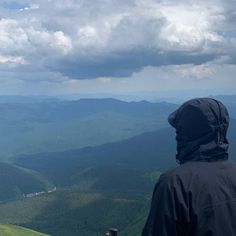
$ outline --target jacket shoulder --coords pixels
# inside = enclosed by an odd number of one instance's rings
[[[227,160],[225,161],[208,162],[202,161],[191,161],[171,169],[167,171],[160,176],[160,183],[166,184],[170,187],[176,186],[180,184],[187,189],[201,185],[201,186],[208,185],[216,181],[224,175],[230,176],[234,183],[236,186],[236,162],[231,160]]]
[[[194,169],[194,163],[187,163],[180,165],[176,167],[170,169],[165,172],[161,175],[161,179],[164,181],[170,180],[175,178],[177,177],[181,177],[183,175],[193,171]]]

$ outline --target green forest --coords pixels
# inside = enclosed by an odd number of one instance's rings
[[[12,224],[53,236],[103,236],[105,231],[112,227],[119,228],[119,236],[139,236],[145,223],[150,206],[150,202],[154,186],[163,171],[176,166],[175,157],[175,151],[176,147],[174,130],[167,125],[167,115],[177,106],[176,104],[139,102],[131,103],[108,99],[94,100],[89,99],[70,102],[56,101],[39,101],[31,103],[20,103],[0,104],[6,111],[4,117],[2,114],[0,129],[7,131],[6,140],[2,135],[0,143],[3,147],[0,152],[0,220],[2,235],[7,236],[15,230],[19,230],[18,236],[23,228],[15,228]],[[236,139],[236,118],[232,112],[231,121],[228,138],[230,143],[234,143]],[[236,150],[235,146],[231,144],[230,155],[235,158]],[[234,99],[227,98],[229,110],[234,106]],[[24,235],[41,235],[26,230]],[[44,140],[49,140],[46,146]],[[59,136],[64,138],[58,141]]]

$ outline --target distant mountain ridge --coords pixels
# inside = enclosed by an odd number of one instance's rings
[[[155,130],[167,126],[166,116],[177,107],[176,105],[165,103],[133,102],[124,102],[113,99],[82,99],[77,101],[46,101],[31,103],[0,103],[0,133],[5,134],[4,137],[0,135],[0,160],[8,160],[13,156],[23,153],[27,154],[36,153],[47,151],[59,151],[90,146],[94,146],[108,142],[116,141],[131,137],[145,132]]]
[[[5,135],[0,135],[0,161],[8,161],[12,157],[21,154],[31,154],[43,152],[54,152],[80,148],[88,146],[95,146],[110,142],[114,142],[133,137],[140,134],[160,129],[168,126],[167,118],[170,113],[176,109],[179,105],[164,102],[158,103],[153,103],[145,101],[135,102],[126,102],[110,98],[104,99],[83,99],[72,101],[65,101],[43,97],[27,97],[21,96],[17,104],[18,96],[9,98],[3,97],[7,102],[1,103],[1,96],[0,99],[0,133]],[[236,118],[236,112],[234,100],[235,96],[220,96],[219,99],[225,102],[229,110],[231,117]]]
[[[59,99],[55,97],[45,96],[32,96],[14,95],[0,95],[0,104],[3,103],[7,104],[12,103],[18,104],[21,103],[21,104],[34,103],[43,102],[48,101],[46,102],[53,101],[59,101]]]

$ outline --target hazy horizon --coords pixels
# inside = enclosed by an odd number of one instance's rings
[[[3,100],[7,102],[7,98],[17,97],[48,98],[48,99],[52,98],[64,100],[68,100],[91,99],[116,99],[129,102],[136,101],[143,101],[141,100],[152,102],[161,102],[180,103],[192,98],[201,97],[229,96],[236,96],[236,92],[232,89],[233,90],[178,90],[156,91],[142,91],[130,93],[81,93],[61,94],[57,94],[53,95],[45,94],[0,94],[0,98],[7,97]]]

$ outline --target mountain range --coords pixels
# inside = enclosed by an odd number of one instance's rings
[[[37,102],[33,101],[24,103],[0,103],[0,134],[0,159],[5,161],[18,154],[30,154],[42,152],[56,151],[60,151],[88,146],[94,146],[127,138],[149,131],[158,129],[167,126],[166,116],[177,107],[176,105],[167,103],[131,102],[124,102],[113,99],[84,99],[76,101],[57,101],[50,99]]]
[[[2,160],[7,159],[8,163],[0,163],[0,173],[7,173],[0,184],[3,193],[10,193],[6,196],[0,196],[0,224],[16,224],[55,236],[75,236],[79,235],[88,236],[103,235],[105,230],[111,227],[116,227],[120,229],[119,236],[139,236],[148,213],[152,190],[161,173],[166,170],[176,166],[175,157],[176,148],[175,131],[167,123],[168,114],[176,109],[179,105],[166,103],[132,102],[128,103],[112,99],[85,99],[76,101],[43,100],[45,101],[14,103],[8,104],[2,103],[0,106],[5,113],[0,118],[2,122],[0,128],[5,129],[5,147],[3,144],[1,152]],[[230,110],[231,119],[228,137],[230,144],[230,158],[236,160],[236,122],[233,111],[235,107],[234,97],[220,97]],[[42,190],[44,194],[27,198],[22,198],[22,194]],[[5,155],[7,146],[11,151],[11,155]],[[56,191],[52,192],[47,190],[53,189],[56,185]]]

